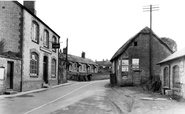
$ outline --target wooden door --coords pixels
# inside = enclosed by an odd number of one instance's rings
[[[8,61],[7,64],[7,80],[6,81],[7,89],[13,89],[13,62]]]

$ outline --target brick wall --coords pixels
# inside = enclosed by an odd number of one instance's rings
[[[150,78],[150,69],[149,52],[149,34],[139,34],[129,46],[126,50],[118,59],[121,60],[124,58],[128,59],[129,61],[129,68],[128,77],[123,78],[122,75],[121,70],[121,66],[118,71],[118,68],[117,70],[117,79],[118,85],[127,84],[129,83],[138,84],[142,83]],[[171,54],[171,53],[164,45],[159,42],[156,38],[152,37],[152,52],[151,50],[152,56],[151,54],[152,60],[152,75],[155,76],[159,76],[160,70],[160,66],[156,65],[157,63],[163,59]],[[139,72],[136,72],[132,70],[132,59],[134,58],[138,58],[139,60]],[[134,42],[137,42],[137,46],[134,46]],[[115,62],[118,64],[118,61]]]
[[[161,66],[157,65],[156,64],[165,58],[172,54],[172,52],[159,42],[160,41],[154,38],[152,40],[152,74],[154,77],[155,79],[155,76],[159,76],[160,72],[160,67]]]
[[[21,27],[22,23],[21,22],[22,16],[21,9],[18,5],[11,1],[0,1],[0,25],[1,23],[0,30],[0,41],[2,41],[4,42],[4,46],[3,51],[2,49],[3,54],[14,54],[12,55],[17,56],[21,57]],[[8,52],[10,53],[7,53]]]

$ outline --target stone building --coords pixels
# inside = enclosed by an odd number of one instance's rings
[[[110,61],[112,62],[112,73],[115,74],[111,76],[111,83],[112,83],[120,85],[138,85],[148,80],[153,79],[159,77],[160,70],[160,66],[156,65],[157,63],[166,57],[172,54],[173,53],[171,49],[154,33],[152,32],[151,36],[152,36],[150,40],[150,28],[146,27],[143,29],[133,37],[128,40],[113,56]]]
[[[1,55],[5,56],[6,60],[4,65],[0,65],[7,68],[7,62],[11,61],[12,68],[14,71],[19,70],[20,73],[15,74],[15,72],[11,74],[11,80],[12,86],[10,89],[17,91],[25,91],[34,89],[41,88],[43,84],[47,84],[54,85],[58,84],[58,49],[53,49],[51,44],[55,43],[55,44],[59,42],[60,36],[38,17],[36,16],[35,5],[35,1],[24,1],[24,5],[23,5],[16,1],[0,1],[0,25],[1,23],[0,30],[0,41],[2,44]],[[10,81],[9,78],[5,75],[5,82],[7,85]],[[17,68],[16,64],[19,64],[19,68]],[[6,85],[5,89],[9,86]]]
[[[183,97],[184,99],[185,97],[185,48],[181,50],[180,50],[169,56],[158,63],[161,67],[160,80],[161,78],[162,84],[162,93],[168,95],[175,94]]]

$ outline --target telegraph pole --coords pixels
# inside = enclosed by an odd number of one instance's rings
[[[68,39],[67,37],[66,44],[66,68],[68,72]]]
[[[149,41],[149,71],[150,73],[149,72],[150,76],[151,81],[153,79],[152,72],[152,12],[154,11],[158,11],[159,10],[159,6],[157,5],[150,5],[146,6],[143,6],[143,12],[150,12],[150,31],[149,36],[150,34]]]

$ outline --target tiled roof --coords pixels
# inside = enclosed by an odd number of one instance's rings
[[[183,48],[183,49],[176,52],[164,59],[157,64],[159,64],[169,61],[179,58],[185,56],[185,48]]]
[[[68,61],[82,63],[88,64],[99,65],[92,60],[88,58],[84,58],[77,56],[69,54],[68,55]],[[60,58],[63,59],[67,58],[66,57],[66,55],[62,53],[61,55],[60,53]]]
[[[150,28],[148,27],[146,27],[143,29],[138,33],[134,36],[129,39],[123,46],[122,44],[122,48],[121,46],[118,50],[113,56],[110,61],[113,61],[115,59],[125,51],[129,45],[133,42],[135,38],[138,38],[136,37],[140,34],[149,34],[150,32]],[[155,36],[156,39],[165,46],[172,52],[173,52],[167,44],[165,43],[152,31],[152,35]]]

